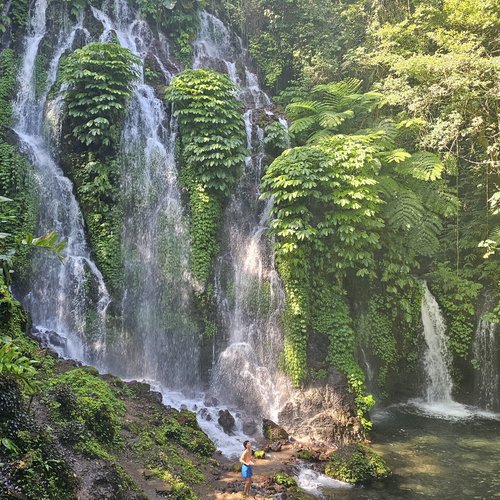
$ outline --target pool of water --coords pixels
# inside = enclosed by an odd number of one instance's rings
[[[406,499],[473,500],[500,499],[500,415],[482,412],[457,404],[448,412],[443,408],[434,408],[416,403],[388,407],[372,415],[374,426],[372,437],[373,448],[382,455],[394,473],[390,478],[367,487],[345,488],[317,483],[317,496],[329,499],[368,499],[373,500]]]

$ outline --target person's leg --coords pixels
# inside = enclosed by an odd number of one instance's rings
[[[248,495],[250,489],[251,481],[252,483],[252,478],[250,477],[248,477],[245,483],[244,488],[244,494],[247,495]]]

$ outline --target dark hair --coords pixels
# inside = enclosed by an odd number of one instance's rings
[[[245,440],[243,443],[244,448],[246,449],[247,444],[251,441],[248,440]]]

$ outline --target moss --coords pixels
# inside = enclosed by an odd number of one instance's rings
[[[354,449],[350,448],[343,450],[332,456],[330,460],[325,467],[325,474],[332,478],[352,484],[365,484],[374,480],[386,478],[390,475],[390,470],[380,456],[366,445],[357,444]]]
[[[216,447],[203,431],[199,428],[194,416],[194,423],[192,419],[186,418],[186,413],[180,413],[179,416],[165,420],[158,432],[171,440],[172,439],[188,450],[202,457],[209,457],[215,452]]]
[[[48,381],[51,389],[46,400],[56,420],[63,422],[69,418],[83,424],[88,432],[100,443],[107,445],[118,445],[122,442],[120,437],[121,419],[125,412],[125,406],[115,395],[107,383],[85,369],[74,369]]]
[[[314,455],[311,452],[307,450],[301,449],[296,453],[297,458],[308,461],[316,461],[316,459]]]

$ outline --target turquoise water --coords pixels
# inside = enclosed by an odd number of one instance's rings
[[[394,473],[389,479],[367,487],[346,489],[322,488],[323,498],[342,499],[368,499],[372,500],[407,499],[477,500],[500,499],[500,415],[477,413],[460,405],[456,405],[463,411],[434,413],[428,408],[423,408],[413,405],[398,405],[373,414],[374,425],[372,444],[375,450],[383,456]]]

